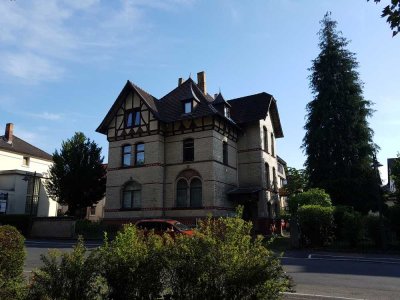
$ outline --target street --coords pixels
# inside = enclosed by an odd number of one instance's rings
[[[285,299],[383,299],[400,299],[400,256],[386,255],[367,255],[327,253],[319,253],[303,251],[288,251],[282,259],[282,263],[285,271],[294,278],[296,294],[290,295],[286,295]],[[41,266],[40,254],[47,254],[48,249],[60,249],[60,251],[71,251],[75,241],[39,240],[26,240],[27,256],[24,269],[28,277],[31,270]],[[102,242],[92,241],[85,242],[87,248],[92,249],[99,246]]]

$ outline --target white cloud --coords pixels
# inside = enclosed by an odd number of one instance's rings
[[[151,22],[147,16],[151,9],[172,10],[177,9],[185,5],[191,5],[196,0],[127,0],[111,1],[89,0],[37,0],[33,1],[0,1],[0,78],[13,77],[32,83],[59,79],[68,69],[67,64],[76,62],[86,64],[111,59],[117,53],[127,53],[132,50],[132,46],[140,44],[142,48],[146,43],[138,43],[144,39],[154,38],[148,33],[152,26]]]
[[[62,119],[62,116],[59,114],[51,113],[47,112],[44,112],[40,113],[30,113],[29,115],[33,117],[42,119],[46,120],[55,121]]]

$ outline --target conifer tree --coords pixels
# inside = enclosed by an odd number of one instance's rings
[[[325,189],[331,196],[334,205],[341,204],[354,206],[358,210],[366,212],[376,202],[377,190],[377,185],[372,166],[372,160],[375,149],[372,139],[373,132],[369,127],[367,119],[372,113],[370,101],[363,99],[362,86],[357,69],[358,65],[355,54],[346,49],[348,42],[336,29],[337,22],[331,19],[330,13],[327,13],[321,22],[322,27],[319,33],[320,40],[319,45],[321,51],[317,58],[312,61],[310,80],[310,86],[314,98],[307,106],[307,118],[305,126],[306,132],[302,146],[306,156],[306,170],[309,176],[309,186]]]

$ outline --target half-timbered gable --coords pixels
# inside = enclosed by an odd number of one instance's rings
[[[260,231],[265,231],[266,221],[274,215],[271,208],[275,204],[277,191],[271,188],[272,169],[277,167],[277,158],[275,154],[275,139],[283,136],[275,99],[267,92],[226,101],[221,93],[211,96],[206,91],[205,72],[199,72],[197,84],[190,78],[185,81],[180,79],[177,87],[162,97],[158,99],[129,81],[126,84],[96,131],[106,135],[109,142],[109,157],[105,216],[106,220],[123,222],[146,217],[163,217],[176,218],[187,223],[193,223],[196,219],[205,217],[209,214],[216,216],[224,216],[232,214],[238,204],[244,205],[246,218],[255,222]]]

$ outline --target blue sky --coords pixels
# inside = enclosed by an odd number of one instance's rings
[[[400,36],[393,38],[386,21],[379,16],[386,1],[378,5],[364,0],[301,0],[261,0],[247,1],[209,0],[135,0],[127,1],[77,0],[59,1],[55,0],[15,1],[2,0],[0,4],[0,112],[0,132],[4,131],[5,123],[15,123],[15,134],[50,153],[61,146],[61,141],[71,137],[77,131],[81,131],[101,145],[107,160],[107,138],[95,131],[127,80],[132,81],[158,98],[176,87],[179,76],[195,78],[198,71],[206,71],[208,91],[212,95],[220,89],[227,99],[243,96],[264,91],[273,94],[277,101],[285,137],[278,141],[278,153],[291,166],[301,168],[304,162],[304,156],[300,147],[304,134],[305,106],[312,99],[308,78],[311,61],[319,54],[317,33],[320,28],[319,22],[327,11],[331,12],[344,36],[351,41],[348,48],[356,54],[361,79],[364,83],[364,97],[376,103],[373,107],[376,111],[370,120],[370,126],[375,132],[374,141],[382,148],[377,158],[386,166],[386,158],[395,156],[400,149],[400,98],[399,91],[400,75]],[[382,167],[382,175],[386,178],[386,168]]]

